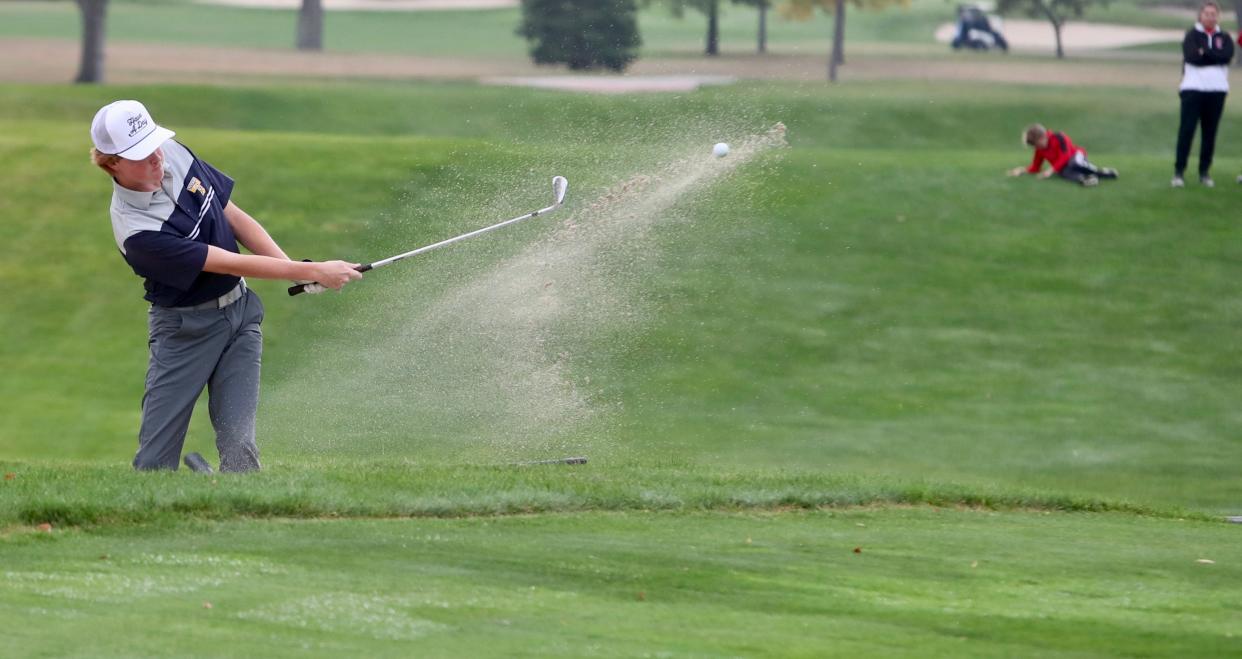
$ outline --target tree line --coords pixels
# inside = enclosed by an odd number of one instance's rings
[[[636,59],[641,42],[637,19],[640,1],[646,6],[656,3],[664,5],[676,16],[683,16],[689,11],[701,13],[706,20],[704,55],[712,58],[720,53],[719,17],[724,0],[521,0],[521,22],[516,32],[528,41],[530,57],[537,64],[563,64],[574,70],[600,69],[622,71]],[[775,7],[782,16],[795,20],[810,20],[817,9],[832,16],[831,48],[828,59],[828,80],[837,81],[839,65],[843,64],[847,4],[859,9],[884,9],[894,5],[906,6],[910,0],[782,0],[774,7],[773,0],[727,0],[732,4],[753,7],[757,12],[757,53],[767,52],[768,12]],[[102,82],[104,75],[104,38],[108,0],[76,0],[82,17],[83,33],[80,65],[76,81],[83,83]],[[998,10],[1004,13],[1019,13],[1047,19],[1054,30],[1057,56],[1062,58],[1061,28],[1070,16],[1081,17],[1086,8],[1095,4],[1107,4],[1108,0],[998,0]],[[301,0],[295,32],[295,45],[298,49],[315,51],[323,49],[323,0]],[[1235,0],[1235,8],[1242,24],[1242,0]]]
[[[522,20],[518,33],[529,41],[531,58],[538,64],[564,64],[573,70],[600,69],[622,71],[635,59],[641,42],[636,19],[639,4],[634,0],[521,0]],[[809,20],[818,8],[835,16],[829,63],[829,80],[837,80],[837,68],[844,60],[844,28],[846,0],[784,0],[777,8],[784,17],[796,20]],[[724,0],[645,0],[644,5],[662,3],[678,18],[690,11],[701,13],[707,19],[703,55],[710,57],[718,56],[720,51],[719,17]],[[753,7],[757,12],[757,53],[767,52],[768,11],[773,8],[773,0],[728,0],[732,4]],[[856,7],[880,9],[894,4],[907,5],[909,0],[847,0]]]
[[[574,70],[600,69],[622,71],[636,59],[641,40],[637,22],[639,0],[521,0],[522,20],[516,32],[528,40],[531,59],[537,64],[563,64]],[[76,0],[82,17],[83,32],[80,64],[76,81],[82,83],[102,82],[104,78],[104,46],[108,0]],[[810,19],[817,7],[832,13],[835,19],[829,78],[836,80],[836,67],[843,61],[844,15],[846,0],[784,0],[778,9],[787,17],[800,20]],[[704,52],[709,57],[719,55],[719,17],[723,0],[641,0],[644,6],[660,2],[679,18],[691,10],[703,14],[707,21]],[[322,0],[302,0],[295,29],[295,47],[301,50],[322,51],[324,11]],[[757,53],[766,53],[769,11],[774,7],[772,0],[727,0],[732,4],[753,7],[758,12]],[[880,8],[893,4],[906,4],[909,0],[847,0],[856,6]]]

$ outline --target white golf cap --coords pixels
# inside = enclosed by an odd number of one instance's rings
[[[144,160],[167,140],[173,137],[175,133],[156,124],[143,104],[133,100],[120,100],[109,104],[100,109],[94,117],[91,128],[91,135],[95,148],[105,154],[119,156],[128,160]]]

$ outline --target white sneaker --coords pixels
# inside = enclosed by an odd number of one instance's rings
[[[1099,184],[1099,180],[1097,176],[1093,175],[1088,175],[1082,180],[1081,185],[1084,187],[1094,187]]]
[[[1101,174],[1107,177],[1118,178],[1119,174],[1117,170],[1113,168],[1106,167],[1101,169]]]
[[[1205,187],[1211,188],[1215,186],[1214,180],[1210,176],[1206,175],[1201,175],[1199,180],[1201,184]]]
[[[1184,188],[1185,184],[1183,177],[1175,175],[1171,181],[1171,187],[1176,188]]]
[[[1242,175],[1239,175],[1237,178],[1237,182],[1238,184],[1242,184]]]

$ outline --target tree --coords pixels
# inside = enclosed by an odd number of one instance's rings
[[[1019,12],[1034,18],[1043,18],[1049,21],[1054,31],[1057,58],[1064,58],[1061,30],[1069,17],[1081,17],[1087,7],[1093,4],[1107,5],[1109,0],[998,0],[996,9],[998,13],[1003,14],[1014,12]]]
[[[300,50],[321,51],[323,47],[323,11],[322,0],[302,0],[301,6],[298,17],[296,41],[296,48]]]
[[[664,0],[672,11],[673,15],[679,18],[683,17],[687,8],[696,10],[704,14],[708,20],[704,53],[708,56],[719,56],[719,18],[720,0]]]
[[[796,20],[809,20],[817,7],[826,12],[831,10],[833,14],[833,38],[828,67],[828,78],[830,82],[836,82],[838,78],[837,68],[844,63],[844,30],[846,13],[845,0],[787,0],[780,8],[783,15]],[[908,6],[908,0],[849,0],[855,7],[880,10],[893,5]]]
[[[758,11],[757,46],[757,52],[761,54],[766,53],[767,49],[767,13],[771,6],[771,0],[733,0],[734,3],[739,4],[756,7]],[[1237,0],[1238,2],[1242,2],[1242,0]]]
[[[605,68],[621,72],[637,57],[637,49],[641,42],[638,32],[636,0],[522,0],[522,22],[517,32],[528,40],[531,58],[538,64],[564,63],[574,70]]]
[[[75,83],[98,83],[103,81],[105,75],[103,70],[106,12],[108,0],[76,0],[82,15],[83,32],[80,65]]]
[[[767,37],[767,13],[771,5],[769,0],[758,0],[758,15],[759,17],[757,35],[758,39],[757,52],[761,54],[766,53]]]

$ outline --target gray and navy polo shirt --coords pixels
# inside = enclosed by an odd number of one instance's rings
[[[223,213],[233,187],[233,180],[197,157],[185,146],[171,139],[162,144],[164,159],[164,173],[161,189],[153,192],[140,192],[127,189],[115,182],[110,211],[116,244],[134,272],[145,279],[146,299],[157,306],[174,307],[195,305],[219,297],[233,289],[240,280],[235,276],[203,272],[209,244],[238,253],[236,238]]]

